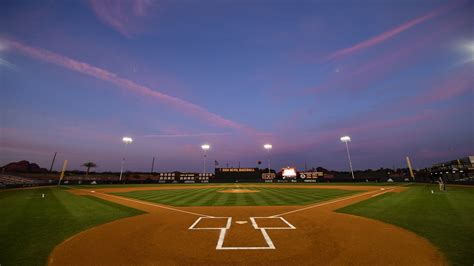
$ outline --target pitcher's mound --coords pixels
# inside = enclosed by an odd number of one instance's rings
[[[228,189],[224,190],[221,190],[217,192],[224,193],[252,193],[261,192],[257,190],[241,189]]]

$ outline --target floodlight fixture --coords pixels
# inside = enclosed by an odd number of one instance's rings
[[[123,136],[122,141],[127,144],[129,143],[132,143],[133,141],[134,140],[130,137],[124,137]]]
[[[344,136],[339,139],[343,142],[350,142],[351,140],[352,139],[348,136]]]
[[[355,178],[352,165],[349,149],[348,142],[352,141],[350,140],[352,139],[348,136],[344,136],[340,138],[341,141],[345,143],[347,151],[348,158],[351,172],[351,174],[354,181]]]
[[[122,179],[123,172],[125,161],[125,157],[127,146],[128,144],[133,142],[133,139],[130,137],[123,137],[122,140],[125,144],[123,155],[123,157],[121,167],[119,179],[120,182]]]

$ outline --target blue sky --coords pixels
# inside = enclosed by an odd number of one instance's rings
[[[77,169],[86,161],[97,162],[99,171],[118,171],[123,150],[122,136],[132,136],[134,141],[127,150],[127,170],[148,171],[154,156],[159,170],[200,171],[202,162],[201,144],[210,143],[209,160],[232,165],[255,166],[256,161],[266,159],[263,143],[273,143],[271,158],[276,169],[288,165],[302,168],[304,164],[342,170],[348,169],[344,145],[338,140],[343,134],[352,136],[350,147],[355,169],[404,166],[404,156],[410,156],[415,167],[424,167],[434,163],[474,154],[474,117],[473,110],[474,6],[472,1],[334,1],[167,1],[137,0],[99,1],[6,1],[0,2],[0,85],[2,96],[0,100],[0,164],[25,158],[47,168],[55,151],[59,160],[68,159],[72,168]]]

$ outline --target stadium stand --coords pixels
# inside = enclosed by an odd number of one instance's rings
[[[35,186],[40,185],[46,183],[42,181],[29,178],[10,175],[2,174],[0,176],[0,188],[24,187]]]

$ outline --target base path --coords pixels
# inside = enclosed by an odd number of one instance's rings
[[[225,264],[239,265],[243,264],[264,265],[447,265],[445,258],[436,248],[425,239],[411,232],[395,226],[366,218],[333,212],[335,209],[390,192],[398,192],[401,188],[364,187],[367,192],[306,206],[266,206],[244,207],[240,206],[192,207],[173,207],[106,194],[109,189],[96,189],[94,193],[87,190],[72,190],[73,193],[90,195],[149,212],[145,214],[108,223],[82,232],[70,238],[56,247],[49,258],[49,265],[220,265]],[[351,186],[332,186],[339,189],[358,189]]]

